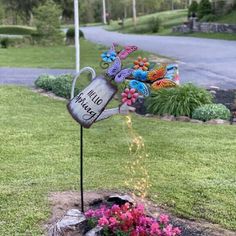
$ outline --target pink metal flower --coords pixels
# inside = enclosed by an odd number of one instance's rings
[[[169,216],[164,214],[162,214],[159,216],[159,220],[161,224],[168,224],[169,222]]]
[[[109,225],[109,222],[105,216],[104,216],[98,220],[98,225],[100,226],[104,226]]]
[[[121,95],[122,97],[122,103],[124,104],[128,104],[126,105],[130,106],[134,103],[135,103],[139,95],[137,92],[136,94],[136,90],[132,88],[133,89],[129,89],[127,87]]]

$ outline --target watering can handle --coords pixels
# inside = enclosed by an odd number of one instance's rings
[[[90,67],[85,67],[81,69],[75,76],[72,83],[71,95],[71,99],[75,98],[74,97],[75,88],[76,82],[80,75],[84,72],[90,72],[92,79],[92,80],[96,77],[96,73],[94,69]]]

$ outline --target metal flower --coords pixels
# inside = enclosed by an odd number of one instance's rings
[[[101,57],[104,62],[109,62],[107,63],[113,62],[116,58],[117,55],[115,51],[107,51],[103,53],[102,52]]]
[[[137,70],[136,69],[133,73],[133,77],[137,80],[144,81],[148,80],[147,79],[148,72],[146,71],[144,71],[140,69]]]
[[[140,69],[144,71],[147,71],[149,68],[150,64],[146,58],[138,57],[139,58],[135,61],[134,62],[134,69]]]
[[[133,89],[129,89],[127,87],[121,95],[122,97],[122,103],[124,104],[128,104],[126,105],[130,106],[134,103],[135,103],[139,95],[137,92],[136,94],[136,90],[132,88]]]
[[[148,80],[153,81],[157,81],[155,80],[161,79],[165,76],[166,72],[166,70],[165,66],[161,66],[160,68],[153,70],[148,73]]]

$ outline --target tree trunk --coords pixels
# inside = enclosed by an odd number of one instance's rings
[[[133,23],[135,27],[137,25],[137,21],[136,10],[136,0],[133,0],[133,7],[132,5],[133,9]]]

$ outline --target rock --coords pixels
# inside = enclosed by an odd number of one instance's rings
[[[118,195],[113,195],[109,197],[107,201],[109,202],[113,202],[119,205],[122,205],[128,202],[128,203],[133,204],[135,203],[134,199],[128,195],[120,195],[116,194]]]
[[[204,123],[209,124],[230,124],[230,122],[225,120],[219,119],[214,119],[207,121]]]
[[[221,89],[220,88],[216,86],[210,86],[209,89],[213,91],[217,91]]]
[[[80,235],[84,235],[85,231],[87,227],[87,221],[85,216],[83,213],[76,209],[72,209],[68,211],[63,218],[50,228],[49,231],[48,235],[51,236],[65,236]]]
[[[147,113],[146,115],[145,113],[145,117],[153,117],[155,115],[151,114]]]
[[[177,119],[175,120],[185,122],[190,122],[191,119],[189,117],[185,116],[179,116],[175,118]]]
[[[217,93],[215,90],[210,90],[209,92],[214,95]]]
[[[161,118],[161,120],[168,121],[175,121],[176,120],[174,116],[172,115],[163,115]]]
[[[202,124],[203,122],[204,121],[193,119],[191,119],[190,122],[193,123]]]
[[[161,119],[161,116],[159,115],[154,115],[154,118],[157,119]]]
[[[98,226],[94,228],[86,233],[85,236],[101,236],[102,234],[102,227]]]
[[[188,33],[192,31],[195,32],[215,33],[236,33],[236,24],[227,24],[208,22],[197,22],[195,21],[191,27],[192,24],[186,24],[175,26],[172,29],[173,33],[174,32]]]

